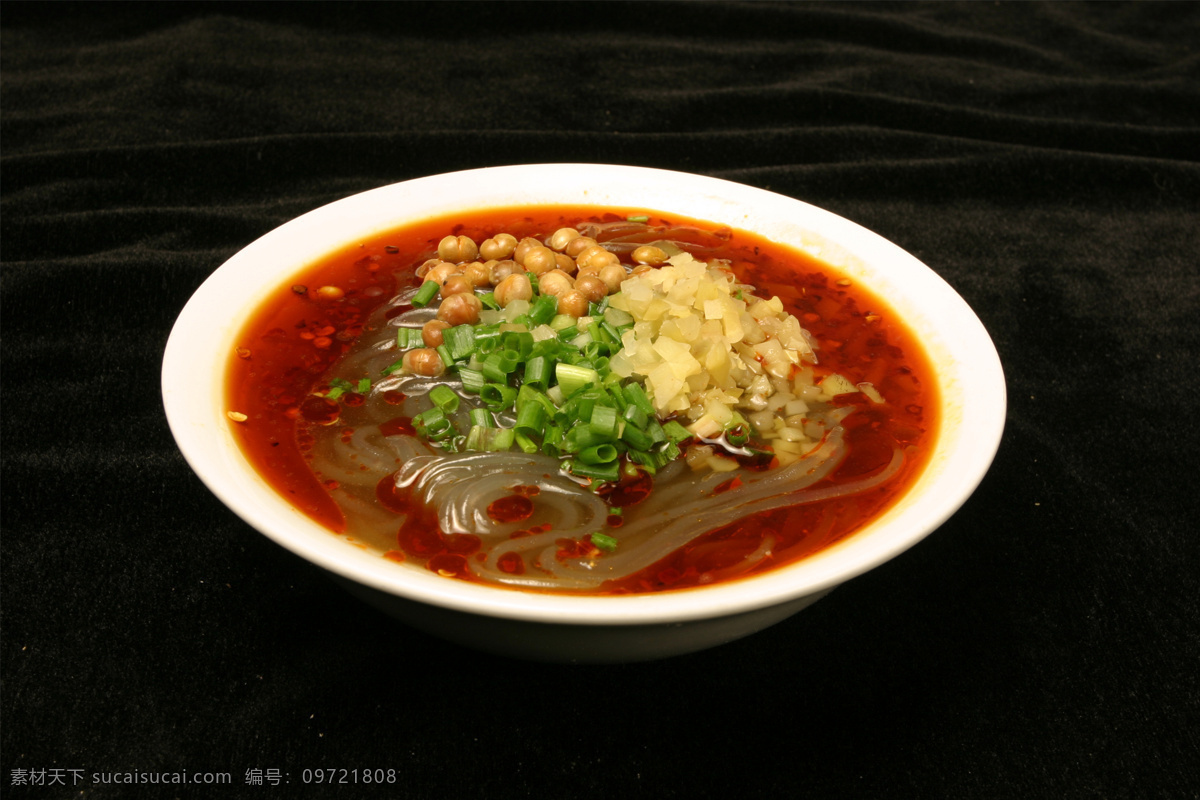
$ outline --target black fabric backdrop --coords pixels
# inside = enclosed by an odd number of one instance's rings
[[[3,721],[0,783],[10,797],[362,796],[365,786],[304,786],[303,769],[396,769],[395,797],[1200,797],[1200,643],[1196,490],[1200,220],[1200,6],[1193,4],[476,4],[66,5],[5,2],[2,13],[3,501]],[[1009,379],[1009,424],[993,468],[966,507],[920,545],[769,631],[707,652],[653,663],[606,667],[537,665],[476,654],[414,632],[359,604],[317,569],[250,530],[203,488],[174,447],[158,399],[159,358],[173,320],[193,290],[233,252],[290,218],[345,195],[418,176],[478,166],[543,161],[613,162],[698,172],[760,186],[822,206],[871,228],[920,257],[967,298],[994,337]],[[104,773],[228,771],[231,787],[112,786]],[[286,786],[252,785],[256,771],[279,770]]]

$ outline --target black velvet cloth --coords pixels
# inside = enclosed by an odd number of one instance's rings
[[[304,769],[395,769],[395,797],[735,797],[1200,798],[1200,599],[1196,487],[1200,279],[1200,7],[1195,4],[717,3],[64,5],[5,2],[0,15],[3,300],[2,784],[9,797],[363,796],[375,787],[304,785]],[[625,163],[697,172],[771,189],[847,216],[910,250],[961,292],[992,334],[1007,372],[1009,415],[996,463],[968,504],[923,543],[761,634],[692,656],[621,666],[538,665],[478,654],[417,633],[360,604],[316,568],[249,529],[202,486],[174,446],[160,403],[158,371],[169,327],[190,295],[229,255],[290,218],[352,193],[423,175],[490,165],[566,161]],[[228,771],[231,787],[116,786],[106,773]],[[278,769],[281,786],[247,784]]]

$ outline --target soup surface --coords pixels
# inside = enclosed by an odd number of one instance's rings
[[[321,258],[266,300],[242,330],[227,376],[229,418],[247,458],[278,492],[320,524],[388,557],[455,578],[539,591],[621,594],[688,588],[751,575],[803,558],[853,533],[901,496],[925,464],[937,430],[936,382],[919,344],[885,303],[818,260],[744,232],[641,210],[525,206],[422,222],[372,237]]]

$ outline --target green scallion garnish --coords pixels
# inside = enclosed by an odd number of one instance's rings
[[[424,307],[430,303],[438,293],[440,288],[439,284],[434,281],[425,281],[412,299],[412,305],[418,307]]]
[[[451,356],[455,361],[463,359],[469,356],[475,348],[475,333],[472,325],[459,325],[443,331],[443,343],[447,348]]]
[[[692,438],[692,434],[675,420],[670,420],[662,424],[662,430],[665,434],[668,440],[677,445],[686,441]]]
[[[581,477],[585,477],[614,483],[619,477],[620,469],[616,460],[602,464],[588,464],[576,459],[567,459],[564,463],[565,468],[572,474]]]
[[[441,384],[430,390],[429,395],[430,400],[440,409],[445,413],[453,413],[458,409],[460,402],[459,396],[448,386]]]
[[[590,534],[589,538],[591,543],[599,549],[605,552],[613,552],[617,549],[618,539],[598,531]]]
[[[557,381],[562,390],[567,397],[588,386],[598,383],[600,378],[598,372],[594,369],[560,362],[556,367],[555,372]]]

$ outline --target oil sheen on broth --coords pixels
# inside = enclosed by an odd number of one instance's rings
[[[935,382],[922,348],[886,304],[820,261],[744,232],[638,209],[523,207],[420,222],[373,237],[322,258],[271,296],[245,325],[229,367],[228,395],[231,423],[247,457],[276,491],[322,525],[390,558],[455,578],[535,591],[616,594],[682,589],[752,575],[803,558],[853,533],[901,496],[923,467],[937,429]]]

